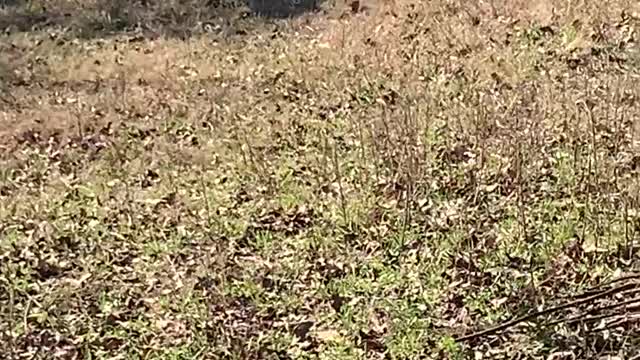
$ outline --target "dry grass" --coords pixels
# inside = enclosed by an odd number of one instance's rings
[[[640,9],[635,1],[534,2],[509,0],[487,2],[445,1],[387,3],[361,2],[355,14],[348,4],[323,4],[325,11],[285,20],[255,18],[220,5],[170,2],[126,5],[45,0],[0,9],[0,37],[0,208],[0,351],[14,358],[360,358],[590,358],[635,355],[639,346],[635,279],[619,290],[601,283],[637,270],[640,232],[640,124],[639,120]],[[594,299],[529,319],[502,331],[456,342],[463,335],[575,299],[585,292]]]

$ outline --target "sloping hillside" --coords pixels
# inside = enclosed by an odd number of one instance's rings
[[[243,8],[194,1],[82,2],[35,0],[27,4],[11,3],[0,9],[0,229],[0,352],[14,358],[171,359],[309,359],[528,358],[543,359],[630,358],[638,353],[640,201],[640,8],[636,1],[410,1],[322,4],[322,10],[288,19],[255,18]]]

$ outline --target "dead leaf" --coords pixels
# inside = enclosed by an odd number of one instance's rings
[[[329,342],[338,340],[340,337],[340,335],[338,331],[328,329],[330,330],[324,330],[316,332],[316,337],[320,340],[324,341],[325,342]]]

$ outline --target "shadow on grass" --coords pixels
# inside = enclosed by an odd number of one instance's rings
[[[232,21],[242,18],[258,17],[268,19],[293,17],[320,9],[318,5],[320,0],[138,0],[134,1],[122,0],[91,0],[79,3],[73,3],[63,0],[46,0],[34,1],[12,0],[0,0],[0,31],[6,34],[21,32],[32,32],[53,29],[63,29],[74,37],[87,39],[108,37],[123,32],[141,32],[150,35],[185,38],[202,31],[214,31],[222,29]]]
[[[309,11],[317,10],[319,6],[319,0],[249,0],[248,5],[252,13],[262,16],[278,18],[283,18],[299,15]]]

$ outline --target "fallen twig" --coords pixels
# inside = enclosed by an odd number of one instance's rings
[[[630,274],[619,277],[597,285],[587,290],[582,294],[585,295],[590,295],[596,292],[601,292],[604,290],[599,290],[606,286],[607,286],[624,281],[632,280],[636,280],[640,279],[640,274],[638,274],[632,273],[634,274]]]
[[[607,324],[601,329],[596,329],[599,330],[609,330],[616,327],[620,326],[631,321],[636,321],[640,319],[640,313],[632,313],[634,314],[629,314],[621,315],[617,318],[615,319],[611,322]]]
[[[592,314],[596,312],[606,310],[610,310],[615,308],[637,303],[640,304],[640,298],[636,298],[617,303],[604,306],[592,309],[575,316],[565,318],[548,323],[544,325],[548,327],[556,325],[561,323],[565,323],[569,324],[577,322],[587,322],[608,317],[618,315],[616,314],[603,314],[596,316],[588,317],[588,314]]]
[[[461,342],[502,331],[518,324],[534,318],[540,316],[552,313],[581,304],[587,303],[591,301],[624,291],[638,285],[635,283],[626,283],[603,292],[581,299],[569,302],[553,307],[526,315],[503,323],[488,329],[483,330],[478,332],[456,338],[454,340]]]

